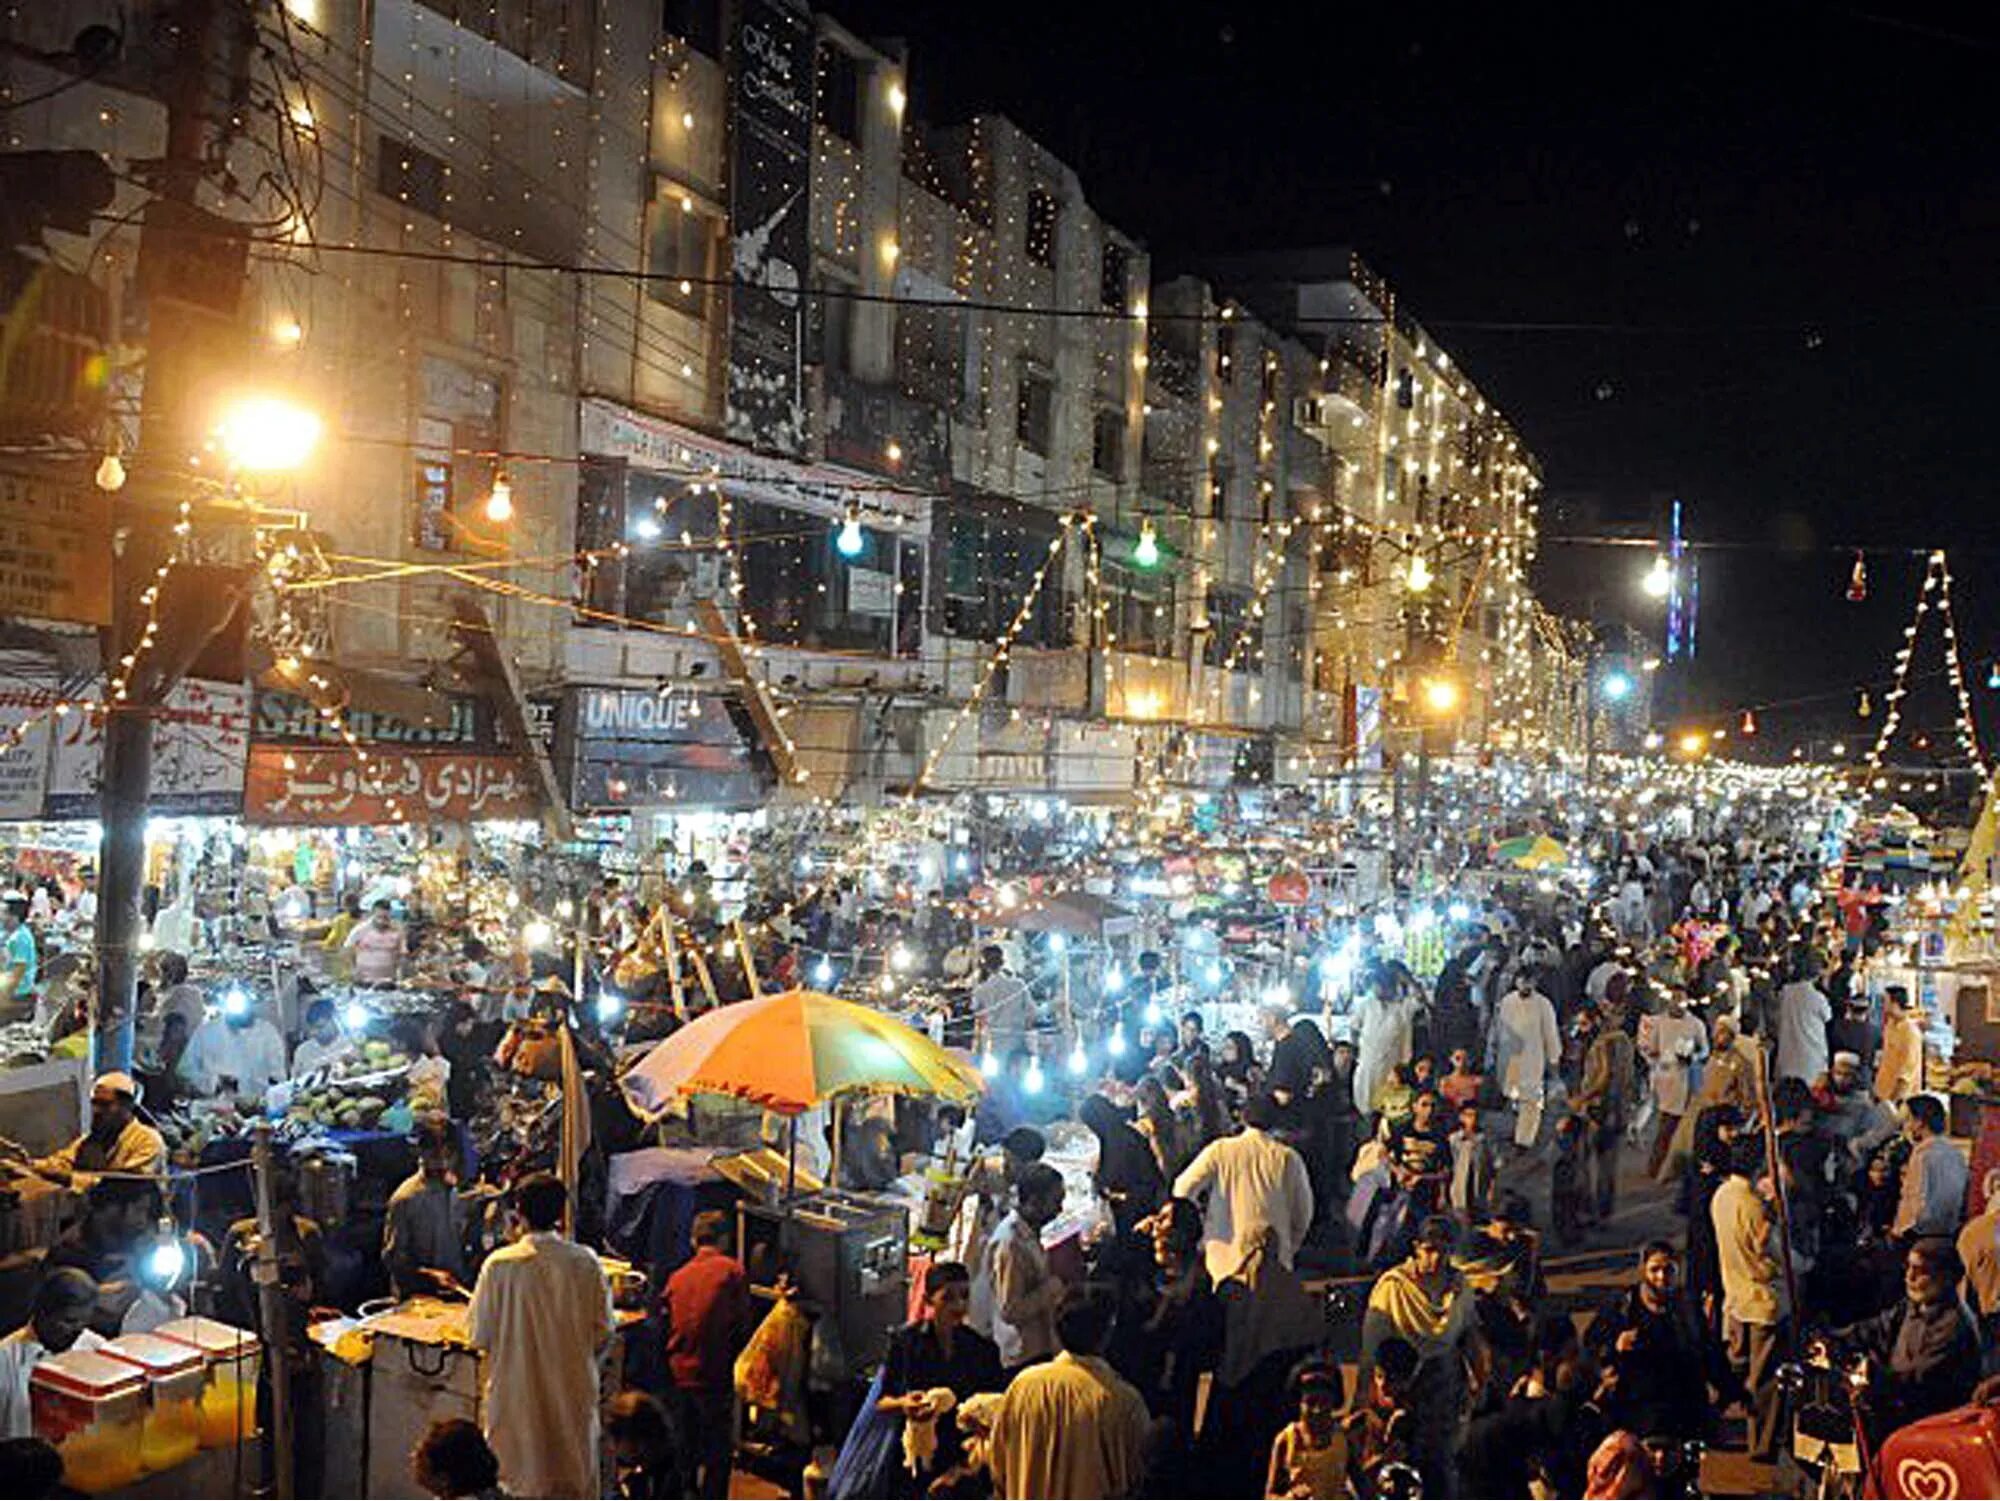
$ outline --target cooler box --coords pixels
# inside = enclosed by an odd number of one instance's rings
[[[201,1444],[205,1447],[226,1447],[254,1437],[257,1431],[256,1395],[261,1363],[261,1347],[256,1335],[206,1317],[186,1317],[162,1324],[153,1332],[160,1338],[198,1351],[204,1360],[204,1377],[198,1400]]]
[[[205,1381],[205,1361],[200,1351],[150,1332],[119,1337],[105,1344],[102,1353],[125,1362],[144,1372],[148,1381],[148,1400],[142,1423],[139,1459],[147,1471],[171,1469],[194,1457],[201,1447],[199,1401]]]
[[[29,1383],[34,1434],[55,1446],[64,1462],[64,1485],[86,1494],[104,1494],[129,1486],[142,1476],[141,1439],[146,1407],[147,1376],[131,1363],[97,1352],[72,1350],[46,1357],[34,1367]]]
[[[1968,1406],[1921,1420],[1897,1430],[1879,1447],[1866,1495],[1888,1498],[1905,1498],[1909,1501],[1948,1501],[1952,1498],[2000,1496],[2000,1409],[1984,1406]]]

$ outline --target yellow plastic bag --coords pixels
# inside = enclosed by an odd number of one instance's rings
[[[734,1364],[735,1389],[746,1410],[746,1427],[770,1426],[782,1433],[807,1430],[804,1393],[811,1328],[810,1320],[791,1297],[781,1297],[757,1328]]]

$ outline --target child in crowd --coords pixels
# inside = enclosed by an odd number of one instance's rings
[[[1351,1488],[1358,1494],[1376,1494],[1376,1480],[1383,1465],[1409,1463],[1412,1419],[1408,1404],[1420,1360],[1416,1348],[1400,1337],[1389,1337],[1379,1345],[1366,1401],[1342,1421],[1349,1455]]]
[[[1450,1211],[1464,1226],[1473,1227],[1484,1222],[1490,1203],[1496,1169],[1494,1148],[1481,1129],[1479,1107],[1468,1100],[1457,1107],[1458,1127],[1450,1136],[1451,1166],[1448,1205]]]
[[[1314,1357],[1300,1363],[1291,1373],[1289,1387],[1298,1404],[1298,1417],[1279,1432],[1272,1446],[1265,1496],[1289,1501],[1314,1501],[1351,1496],[1348,1440],[1339,1415],[1346,1399],[1344,1376],[1338,1364]]]
[[[1437,1085],[1438,1093],[1456,1110],[1460,1110],[1466,1105],[1477,1101],[1484,1083],[1484,1076],[1472,1070],[1470,1052],[1464,1048],[1455,1048],[1450,1055],[1452,1069]]]

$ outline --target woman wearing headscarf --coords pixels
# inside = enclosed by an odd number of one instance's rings
[[[1093,1182],[1113,1218],[1114,1239],[1104,1258],[1103,1271],[1116,1276],[1134,1268],[1151,1268],[1151,1243],[1139,1224],[1159,1208],[1165,1197],[1165,1182],[1151,1145],[1103,1095],[1093,1094],[1083,1101],[1077,1116],[1097,1139],[1099,1151]]]

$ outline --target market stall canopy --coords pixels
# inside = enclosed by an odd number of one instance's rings
[[[1523,868],[1558,867],[1569,864],[1569,855],[1564,846],[1546,835],[1522,835],[1494,845],[1493,854],[1496,860]]]
[[[663,1040],[623,1077],[623,1089],[636,1111],[655,1117],[677,1098],[700,1093],[722,1094],[749,1100],[779,1114],[796,1115],[831,1097],[849,1091],[885,1091],[963,1100],[977,1096],[985,1086],[977,1068],[951,1055],[919,1031],[868,1007],[809,990],[793,990],[718,1007]]]
[[[1025,932],[1057,932],[1088,938],[1110,938],[1131,930],[1137,923],[1131,911],[1104,898],[1085,891],[1072,891],[1044,897],[1017,908],[996,911],[989,919],[992,923]]]

